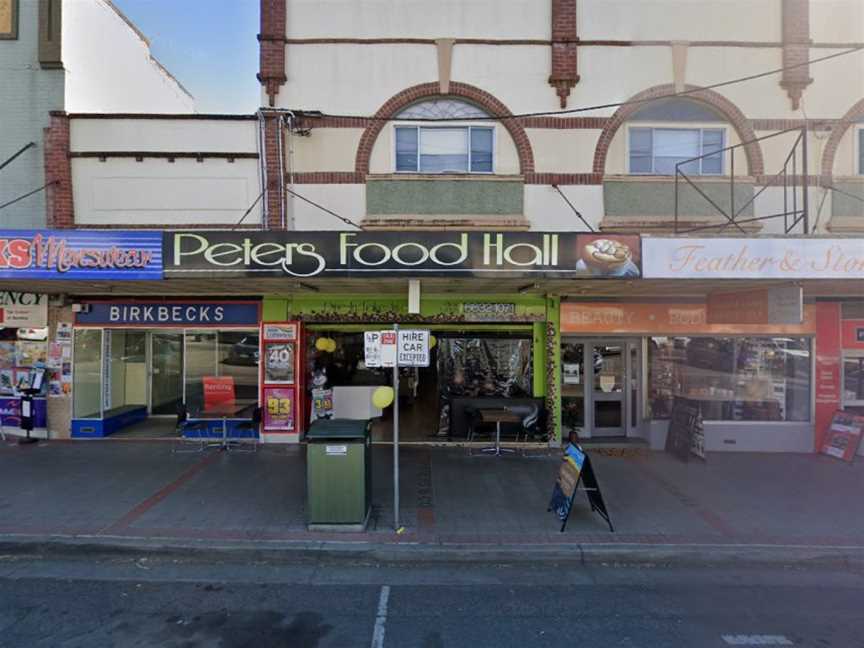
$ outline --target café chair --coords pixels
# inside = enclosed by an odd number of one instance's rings
[[[190,422],[188,418],[188,411],[184,403],[179,403],[177,407],[177,419],[175,428],[178,436],[177,441],[172,449],[172,453],[202,452],[206,449],[207,437],[207,424],[203,421],[198,421]],[[186,448],[191,444],[197,444],[198,448]],[[191,432],[196,432],[196,436],[186,436]]]
[[[244,445],[251,446],[251,450],[241,450],[245,452],[257,452],[259,442],[260,426],[262,418],[262,412],[261,407],[256,405],[253,409],[250,420],[238,423],[234,428],[235,433],[240,432],[253,432],[252,444],[243,443],[238,439],[233,439],[232,442],[237,447]]]

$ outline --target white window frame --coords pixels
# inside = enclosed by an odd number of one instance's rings
[[[628,175],[643,176],[670,176],[673,174],[659,174],[654,171],[654,138],[653,131],[660,130],[699,131],[700,152],[703,145],[704,131],[721,131],[722,135],[721,156],[721,168],[719,173],[703,173],[701,159],[698,176],[703,177],[720,177],[725,175],[727,170],[727,157],[724,150],[728,147],[728,129],[723,124],[713,125],[701,125],[687,126],[652,123],[640,124],[636,122],[628,123],[626,145],[626,166]],[[631,137],[633,129],[647,129],[652,131],[652,147],[651,156],[652,170],[647,172],[641,171],[633,171],[631,167]]]
[[[862,154],[864,154],[864,125],[858,123],[854,135],[854,144],[855,156],[852,164],[855,166],[855,171],[853,175],[864,176],[864,159],[862,159]]]
[[[391,167],[397,175],[427,175],[431,176],[444,175],[492,175],[496,174],[498,145],[497,142],[497,129],[495,124],[485,123],[460,123],[431,125],[423,122],[409,122],[395,123],[392,128]],[[445,171],[439,172],[421,171],[420,166],[422,129],[430,130],[435,129],[464,129],[467,141],[468,171]],[[492,134],[492,169],[488,171],[471,171],[471,141],[470,132],[472,128],[491,130]],[[397,169],[397,141],[396,132],[397,128],[414,128],[418,129],[416,170],[406,171]]]

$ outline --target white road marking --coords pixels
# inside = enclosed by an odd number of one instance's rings
[[[722,635],[722,639],[729,645],[740,646],[789,646],[794,645],[792,641],[781,635]]]
[[[371,645],[372,648],[383,648],[386,626],[390,590],[390,586],[384,585],[381,589],[377,613]]]

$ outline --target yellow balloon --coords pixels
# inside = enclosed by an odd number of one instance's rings
[[[337,345],[335,340],[331,338],[332,339],[328,339],[328,343],[326,351],[330,353],[332,353],[336,351]]]
[[[374,391],[372,397],[372,404],[379,409],[383,409],[391,405],[394,399],[394,389],[389,386],[381,386]]]
[[[316,340],[315,344],[315,348],[319,351],[326,351],[329,345],[328,344],[327,338],[321,337]]]
[[[430,335],[429,341],[429,345],[430,349],[435,347],[437,344],[437,339],[434,335]]]

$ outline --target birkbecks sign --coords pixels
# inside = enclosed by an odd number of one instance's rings
[[[164,275],[168,278],[199,276],[287,276],[296,278],[386,276],[456,276],[580,278],[631,278],[640,276],[640,244],[638,236],[626,235],[524,232],[349,232],[284,232],[174,231],[163,234]]]

